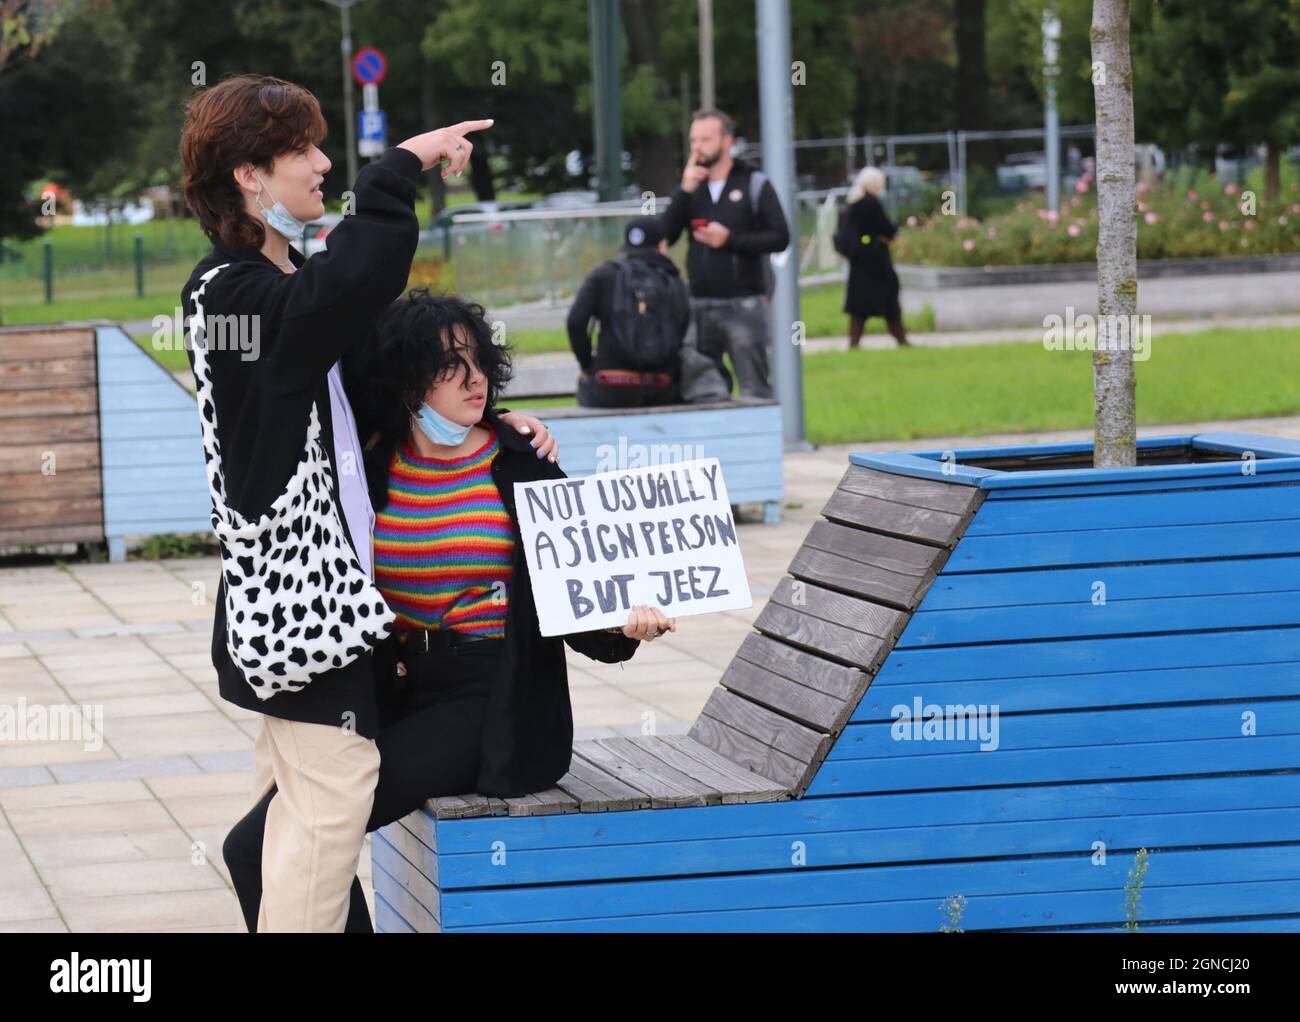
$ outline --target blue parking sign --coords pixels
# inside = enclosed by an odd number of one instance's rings
[[[386,134],[386,114],[383,110],[358,111],[359,140],[364,141],[382,141]]]

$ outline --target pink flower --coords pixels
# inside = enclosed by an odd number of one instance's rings
[[[1139,212],[1145,212],[1148,208],[1146,204],[1142,201],[1138,201],[1137,208]]]
[[[1195,201],[1197,198],[1197,193],[1193,190],[1189,190],[1187,194],[1188,201]]]
[[[1149,224],[1155,224],[1158,220],[1158,215],[1154,212],[1147,212],[1145,215],[1145,221]]]
[[[996,227],[989,227],[986,232],[989,239],[995,238],[997,234]]]
[[[1071,223],[1067,229],[1067,234],[1072,237],[1076,237],[1080,235],[1081,231],[1078,225]]]
[[[907,218],[906,223],[909,226],[917,226],[918,220],[915,215],[912,215]]]
[[[1076,181],[1075,190],[1077,194],[1084,194],[1088,192],[1089,188],[1088,183],[1086,178],[1081,178]]]
[[[1149,186],[1147,182],[1143,181],[1139,181],[1136,186],[1136,190],[1137,194],[1142,194],[1149,190]]]
[[[1215,218],[1211,212],[1205,212],[1203,215],[1203,220],[1206,222],[1213,222]]]
[[[962,242],[963,248],[967,251],[972,251],[975,247],[975,241],[972,239],[967,239]]]
[[[1243,227],[1247,231],[1255,229],[1256,224],[1253,219],[1248,219],[1244,222]]]
[[[1224,188],[1225,194],[1232,195],[1236,195],[1239,189],[1235,182],[1229,182]]]
[[[1225,221],[1220,221],[1218,225],[1221,232],[1229,229],[1229,224]]]
[[[1290,211],[1294,213],[1300,213],[1300,204],[1294,204],[1290,207]]]
[[[1286,215],[1280,215],[1277,219],[1278,224],[1285,226],[1288,221]]]

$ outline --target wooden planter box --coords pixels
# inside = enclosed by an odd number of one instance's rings
[[[189,532],[211,533],[210,506],[195,398],[117,326],[90,323],[0,328],[0,548],[72,542],[97,544],[107,542],[111,560],[125,560],[127,537]]]
[[[377,928],[387,931],[938,931],[945,899],[964,897],[964,930],[1112,930],[1124,925],[1125,884],[1137,848],[1151,850],[1139,921],[1147,930],[1300,931],[1300,444],[1271,437],[1212,433],[1144,439],[1139,468],[1092,471],[1088,444],[852,455],[846,473],[688,735],[577,741],[570,771],[553,790],[504,801],[475,794],[441,798],[374,835],[372,852]],[[997,737],[899,728],[900,709],[925,714],[932,705],[945,727],[975,713]]]

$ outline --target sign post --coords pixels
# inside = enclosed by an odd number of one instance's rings
[[[373,158],[382,154],[386,146],[386,116],[379,107],[378,86],[386,77],[387,63],[383,53],[374,47],[365,47],[357,52],[352,61],[352,71],[357,82],[362,86],[363,98],[363,109],[358,114],[358,137],[357,150],[360,155]]]

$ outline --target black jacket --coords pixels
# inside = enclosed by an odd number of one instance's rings
[[[587,372],[602,369],[627,369],[632,367],[619,364],[609,344],[598,342],[593,358],[590,334],[590,321],[594,316],[598,320],[601,339],[605,336],[611,320],[615,285],[621,260],[613,259],[599,265],[585,279],[576,296],[567,317],[567,328],[570,345],[581,368]],[[672,312],[683,337],[689,326],[691,313],[687,287],[673,261],[655,250],[644,252],[630,252],[624,258],[645,260],[666,270],[673,278],[676,307]],[[680,361],[674,356],[672,362],[660,369],[676,377],[680,369]]]
[[[843,311],[848,314],[862,317],[881,316],[893,318],[899,315],[899,281],[893,265],[889,244],[883,239],[896,237],[899,228],[889,218],[877,197],[866,192],[862,198],[846,207],[847,234],[851,241],[850,264]]]
[[[601,629],[549,637],[541,636],[515,504],[514,483],[566,477],[564,472],[546,458],[538,458],[527,437],[499,419],[500,408],[483,420],[497,433],[500,449],[492,464],[492,474],[514,528],[513,578],[507,593],[508,603],[500,673],[494,678],[487,706],[481,748],[481,767],[475,791],[488,796],[513,797],[548,790],[568,771],[572,754],[573,726],[564,644],[594,660],[611,664],[629,659],[639,647],[640,641]],[[377,443],[366,452],[366,472],[373,505],[377,512],[387,504],[387,469],[393,448]],[[389,641],[378,657],[381,669],[397,657]]]
[[[760,260],[767,253],[784,251],[789,245],[790,233],[778,196],[770,180],[765,182],[759,194],[759,217],[754,217],[749,194],[749,176],[753,169],[747,161],[736,158],[718,200],[714,204],[706,179],[691,193],[683,191],[679,184],[672,197],[671,204],[661,218],[669,245],[674,244],[683,230],[689,230],[692,218],[716,221],[728,227],[731,232],[726,244],[718,250],[690,239],[686,265],[691,295],[697,297],[733,297],[765,294],[764,274]]]
[[[203,273],[223,263],[231,263],[212,279],[204,296],[205,314],[258,316],[260,353],[247,360],[239,350],[211,348],[209,360],[228,504],[250,519],[262,515],[284,488],[303,452],[311,405],[314,400],[321,426],[321,443],[330,461],[334,500],[340,503],[327,373],[349,347],[367,340],[378,314],[404,291],[420,231],[413,204],[422,167],[418,156],[395,147],[360,172],[354,185],[355,209],[327,235],[325,250],[307,259],[291,247],[290,258],[298,270],[288,275],[258,250],[229,250],[219,243],[200,261],[182,290],[182,307],[192,316],[191,293]],[[217,589],[212,651],[221,697],[239,706],[283,719],[337,725],[351,721],[357,733],[373,739],[378,729],[371,654],[363,654],[346,665],[317,674],[304,689],[259,699],[231,659],[226,647],[225,578]],[[347,536],[354,550],[370,538]]]

